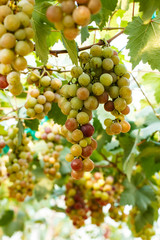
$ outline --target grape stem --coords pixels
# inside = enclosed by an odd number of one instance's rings
[[[131,75],[133,79],[136,83],[138,87],[141,91],[147,101],[151,108],[152,108],[153,112],[158,119],[160,120],[160,115],[158,114],[157,113],[155,109],[148,98],[145,93],[136,79],[131,72]]]
[[[121,30],[125,28],[123,27],[108,27],[104,28],[100,31],[106,31],[117,30]],[[99,28],[93,27],[90,28],[89,26],[88,31],[90,32],[95,31],[99,31]],[[52,30],[50,31],[52,32],[59,32],[59,30],[54,29]]]
[[[93,46],[96,45],[102,46],[106,44],[105,41],[104,42],[101,38],[98,43],[94,44],[79,48],[78,49],[79,52],[82,51],[89,49]],[[50,54],[55,56],[58,57],[58,54],[63,54],[68,53],[67,50],[50,50]],[[107,42],[108,44],[119,36],[124,32],[124,29],[111,38],[107,40]]]
[[[132,15],[132,19],[134,17],[135,9],[135,2],[133,0],[133,4]]]

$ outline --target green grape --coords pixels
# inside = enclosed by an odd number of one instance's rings
[[[69,85],[65,84],[66,85],[62,86],[61,90],[60,88],[60,93],[63,97],[68,98],[69,96],[68,92],[69,88]]]
[[[4,49],[0,50],[0,62],[4,64],[11,64],[13,61],[15,57],[15,55],[13,51],[9,49]]]
[[[99,104],[97,99],[95,98],[97,97],[91,96],[90,95],[88,99],[84,101],[84,105],[86,109],[90,110],[94,110],[97,109]]]
[[[15,85],[9,85],[9,87],[8,88],[11,93],[15,96],[16,96],[20,95],[23,91],[23,87],[21,83],[19,83]]]
[[[62,85],[62,81],[60,79],[56,78],[55,78],[51,80],[51,87],[55,90],[56,90],[60,89]]]
[[[115,86],[111,86],[109,89],[109,94],[112,99],[114,99],[118,97],[119,95],[119,87]]]
[[[20,56],[18,57],[16,57],[12,64],[14,69],[18,71],[21,71],[27,68],[27,62],[25,58]]]
[[[102,50],[100,46],[98,45],[93,45],[90,49],[90,55],[92,55],[94,57],[101,57],[102,55]]]
[[[128,72],[124,74],[123,77],[127,78],[128,80],[130,78],[130,74]]]
[[[71,102],[71,107],[76,110],[81,109],[83,106],[83,101],[78,98],[79,97],[75,97],[71,99],[70,104]]]
[[[44,105],[44,111],[46,114],[51,110],[52,106],[50,102],[46,102]]]
[[[51,78],[49,76],[45,76],[40,79],[40,84],[44,87],[48,87],[49,86],[51,82]]]
[[[35,116],[35,118],[40,119],[38,120],[42,120],[45,116],[45,113],[43,112],[39,113],[38,112]]]
[[[127,104],[131,104],[132,102],[132,96],[128,97],[127,99],[125,99]]]
[[[120,88],[124,86],[129,86],[130,84],[129,80],[125,77],[124,76],[120,78],[119,78],[117,82],[117,84],[119,87]]]
[[[69,114],[69,118],[76,118],[77,114],[79,113],[77,112],[79,111],[75,110],[72,109]]]
[[[29,16],[31,16],[34,8],[33,9],[33,5],[31,3],[24,1],[20,1],[18,4],[18,6],[22,7],[22,12],[23,12]]]
[[[92,91],[94,95],[99,96],[103,94],[105,89],[104,88],[104,87],[101,83],[97,82],[93,84],[92,87]]]
[[[111,58],[114,64],[115,65],[119,64],[120,60],[118,56],[117,55],[113,55]]]
[[[30,96],[34,98],[37,98],[40,94],[40,93],[39,89],[34,89],[30,92]]]
[[[71,154],[75,157],[81,156],[82,152],[82,147],[78,144],[74,144],[73,146],[72,144],[71,150]]]
[[[77,129],[73,131],[71,137],[72,135],[72,139],[76,142],[78,142],[83,139],[83,134],[81,130]]]
[[[32,39],[34,36],[34,30],[30,27],[28,27],[24,29],[25,33],[27,39]]]
[[[82,52],[79,57],[81,63],[85,64],[89,62],[90,56],[88,52]]]
[[[127,73],[127,69],[126,68],[123,64],[119,64],[114,67],[114,72],[117,74],[115,75],[122,76],[126,73]]]
[[[109,47],[105,47],[102,51],[102,56],[105,58],[111,58],[113,54],[113,49]]]
[[[18,41],[16,44],[15,48],[15,52],[21,56],[25,56],[29,54],[31,51],[29,44],[25,41]]]
[[[114,100],[114,105],[115,109],[119,111],[119,112],[123,111],[126,107],[127,106],[126,101],[122,98],[116,98],[118,99]]]
[[[6,29],[2,23],[0,23],[0,37],[1,37],[6,33]]]
[[[30,18],[23,12],[18,12],[16,15],[18,18],[22,27],[27,28],[25,27],[29,27],[30,23]]]
[[[92,90],[92,84],[91,83],[87,86],[86,87],[91,94]]]
[[[79,143],[81,147],[86,147],[88,144],[86,140],[84,139],[82,139]]]
[[[62,23],[64,27],[71,28],[75,26],[75,24],[72,16],[71,15],[67,15],[65,16],[64,17]]]
[[[7,77],[7,81],[10,85],[14,85],[20,82],[20,74],[17,72],[12,72],[8,74]]]
[[[113,81],[113,79],[111,75],[107,73],[105,73],[101,75],[100,80],[100,81],[103,85],[103,86],[107,87],[111,85]]]
[[[122,98],[126,99],[131,97],[132,93],[131,89],[127,86],[124,86],[120,88],[119,93]]]
[[[35,117],[35,112],[33,108],[28,108],[26,113],[27,113],[28,116],[32,118]]]
[[[6,17],[4,20],[4,24],[5,28],[9,31],[14,32],[20,27],[20,22],[19,18],[15,15],[12,14],[7,16]]]
[[[78,79],[79,84],[82,86],[87,86],[90,82],[90,76],[88,74],[84,73],[80,75]]]
[[[55,98],[55,94],[51,91],[46,91],[44,94],[44,95],[46,99],[46,101],[50,102],[54,102],[53,101]]]
[[[6,5],[2,5],[1,7],[0,5],[0,22],[4,22],[3,21],[6,17],[7,16],[11,14],[12,14],[12,10]]]
[[[110,76],[111,75],[113,79],[113,83],[115,83],[117,80],[117,76],[114,72],[110,72]]]
[[[79,124],[85,125],[85,124],[89,123],[89,117],[87,113],[83,112],[79,112],[76,117],[77,120]]]
[[[38,113],[38,114],[43,112],[44,108],[42,104],[36,104],[34,107],[35,112]]]
[[[6,64],[0,63],[0,74],[5,75],[6,75],[11,72],[12,69],[10,64]]]
[[[71,103],[67,101],[68,102],[66,102],[61,106],[61,110],[64,115],[69,115],[69,114],[71,110]]]
[[[68,92],[69,96],[74,97],[76,96],[77,90],[78,88],[76,84],[71,84],[70,86],[69,84]]]
[[[41,104],[45,104],[46,101],[46,97],[43,95],[39,95],[37,99],[37,103]]]
[[[83,73],[83,69],[79,66],[74,66],[71,70],[71,74],[73,78],[77,78]]]
[[[105,58],[102,63],[102,66],[104,70],[109,71],[113,69],[114,65],[113,61],[109,58]]]
[[[19,29],[15,32],[15,36],[17,40],[24,40],[26,38],[26,34],[24,29]]]
[[[16,44],[16,39],[14,35],[10,33],[7,33],[3,34],[3,35],[0,39],[0,46],[3,48],[13,48]]]
[[[33,97],[29,97],[27,101],[27,105],[29,108],[33,108],[37,103],[37,99]]]
[[[100,57],[92,57],[90,61],[90,65],[91,67],[97,69],[95,68],[100,68],[102,65],[102,61]]]
[[[108,118],[104,120],[104,124],[106,127],[110,127],[112,123],[112,120],[109,118]]]

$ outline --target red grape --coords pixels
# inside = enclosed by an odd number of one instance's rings
[[[83,148],[82,149],[82,156],[84,157],[88,157],[92,154],[93,150],[91,146],[87,145],[89,146],[87,146]]]
[[[68,119],[65,124],[65,125],[68,130],[72,132],[73,131],[76,129],[77,129],[78,125],[78,123],[76,119],[72,118]]]
[[[108,101],[108,94],[105,90],[104,93],[102,95],[98,96],[97,95],[97,99],[100,104],[105,103]]]
[[[81,131],[82,131],[84,136],[89,137],[93,135],[94,131],[94,127],[89,123],[87,124],[86,124],[81,127]]]
[[[73,178],[77,180],[82,178],[84,173],[83,171],[79,171],[77,172],[73,170],[71,172],[72,179]]]
[[[6,76],[0,75],[0,89],[4,89],[9,85],[7,81]]]
[[[74,159],[71,163],[71,168],[75,171],[81,171],[83,167],[83,164],[81,159],[75,158],[77,159]]]
[[[114,110],[114,105],[113,101],[107,101],[109,102],[105,103],[104,108],[105,110],[110,112]]]

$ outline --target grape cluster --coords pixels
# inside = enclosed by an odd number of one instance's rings
[[[33,89],[29,92],[29,96],[25,104],[25,108],[27,109],[27,115],[32,118],[43,119],[48,113],[51,109],[52,105],[53,102],[57,102],[59,98],[59,96],[58,92],[62,84],[61,80],[56,78],[54,78],[47,72],[42,70],[42,72],[39,70],[34,70],[29,74],[27,78],[27,82],[32,85],[35,85]]]
[[[127,71],[126,67],[120,63],[120,60],[116,51],[109,47],[102,47],[98,45],[93,45],[90,50],[90,54],[87,52],[82,52],[79,57],[84,72],[82,74],[78,79],[78,83],[82,81],[83,78],[83,85],[86,89],[86,86],[90,92],[89,94],[89,98],[92,98],[92,102],[93,110],[97,108],[99,104],[104,104],[104,109],[112,114],[115,118],[114,120],[107,118],[104,122],[106,129],[107,134],[111,135],[116,134],[129,132],[130,128],[130,124],[124,120],[124,115],[127,115],[130,111],[129,105],[132,101],[132,92],[129,87],[130,83],[129,79],[130,75]]]
[[[58,179],[61,177],[61,173],[59,171],[60,166],[59,159],[60,151],[64,150],[63,149],[63,147],[61,144],[61,138],[60,134],[61,126],[57,124],[54,124],[54,122],[47,122],[42,125],[39,126],[39,130],[40,131],[36,132],[36,137],[45,141],[47,145],[47,151],[46,149],[43,153],[42,151],[42,156],[44,164],[44,172],[48,178],[52,180],[54,179]]]
[[[12,184],[9,188],[10,197],[14,198],[18,201],[24,201],[27,196],[31,196],[32,195],[32,191],[34,187],[32,176],[29,166],[33,159],[33,153],[29,145],[30,141],[28,137],[27,138],[26,133],[23,134],[22,143],[18,147],[18,128],[14,127],[10,127],[8,131],[8,135],[5,139],[7,145],[9,146],[10,150],[8,154],[9,156],[9,160],[6,164],[7,172],[9,179]]]
[[[73,222],[73,225],[77,227],[78,228],[82,227],[85,223],[85,221],[88,217],[87,216],[88,208],[84,199],[84,189],[82,184],[78,184],[78,182],[73,180],[74,179],[70,179],[68,183],[66,185],[66,191],[65,202],[67,207],[66,212],[67,214]]]
[[[0,12],[0,89],[4,89],[7,87],[12,94],[16,96],[21,94],[23,90],[22,82],[21,84],[20,79],[20,75],[19,71],[24,70],[27,66],[27,62],[24,57],[34,50],[34,46],[31,40],[34,36],[34,32],[31,25],[31,18],[33,10],[34,0],[22,0],[17,3],[17,5],[14,4],[15,1],[1,1]]]
[[[63,30],[64,35],[68,40],[72,40],[76,38],[76,37],[79,33],[79,26],[83,26],[81,27],[87,26],[90,22],[92,13],[93,14],[95,14],[99,12],[101,8],[101,1],[99,0],[70,0],[59,0],[60,4],[51,6],[47,9],[46,16],[49,21],[53,23],[54,23],[56,29],[59,30]]]

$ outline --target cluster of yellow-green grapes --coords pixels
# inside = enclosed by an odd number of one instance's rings
[[[151,240],[153,235],[154,236],[155,236],[155,232],[153,228],[153,225],[149,224],[150,223],[145,224],[145,226],[138,232],[136,231],[135,226],[135,219],[137,215],[139,212],[138,208],[137,207],[133,207],[130,211],[129,214],[130,226],[132,233],[133,234],[135,238],[141,238],[143,240]]]
[[[14,126],[8,129],[8,135],[4,138],[6,145],[8,145],[10,149],[8,154],[9,158],[9,162],[6,162],[7,173],[10,183],[11,181],[11,185],[9,188],[10,197],[14,198],[18,201],[24,201],[27,196],[31,196],[32,195],[32,191],[34,187],[32,175],[32,173],[30,170],[30,163],[32,162],[33,158],[33,153],[30,146],[29,145],[30,141],[28,137],[27,137],[25,132],[23,135],[22,142],[19,146],[18,143],[18,133],[19,129]]]
[[[104,177],[102,173],[97,172],[93,175],[90,173],[85,173],[84,178],[78,181],[71,179],[70,178],[66,186],[66,195],[65,199],[67,208],[66,211],[70,218],[72,219],[73,223],[76,227],[80,227],[84,225],[84,221],[90,216],[93,224],[99,225],[104,222],[104,218],[105,216],[103,211],[103,207],[110,204],[109,215],[112,218],[116,221],[120,221],[125,222],[127,217],[124,212],[124,207],[119,205],[120,196],[123,190],[123,187],[121,181],[115,181],[113,177],[111,176]]]
[[[42,125],[39,126],[39,129],[37,133],[36,131],[36,137],[45,141],[47,145],[47,149],[46,150],[42,152],[42,155],[44,163],[44,172],[48,178],[52,180],[61,178],[61,173],[59,172],[60,166],[59,158],[60,154],[60,150],[61,152],[63,150],[63,146],[61,144],[61,135],[60,137],[61,126],[57,124],[56,124],[52,121],[48,122],[46,122]]]
[[[16,96],[21,94],[23,90],[22,82],[21,84],[20,79],[20,71],[24,70],[27,66],[27,60],[23,57],[30,53],[34,50],[34,46],[31,40],[34,36],[34,32],[31,25],[31,19],[34,6],[34,0],[23,0],[19,1],[15,4],[16,1],[4,1],[6,0],[0,2],[0,89],[4,89],[7,87],[12,94]]]
[[[36,85],[29,92],[29,96],[25,104],[25,108],[27,109],[27,115],[32,118],[34,118],[43,119],[48,113],[51,110],[53,101],[54,102],[58,102],[59,96],[58,92],[62,84],[61,80],[53,77],[50,74],[50,73],[45,70],[34,70],[29,74],[27,78],[27,82],[32,85]]]
[[[58,4],[51,6],[47,9],[46,16],[49,21],[53,23],[54,23],[56,29],[59,30],[63,30],[64,35],[68,40],[72,40],[76,38],[76,37],[79,33],[79,26],[83,26],[82,27],[86,26],[90,23],[91,17],[92,14],[96,14],[100,11],[101,7],[101,1],[99,0],[59,0],[59,4]]]

